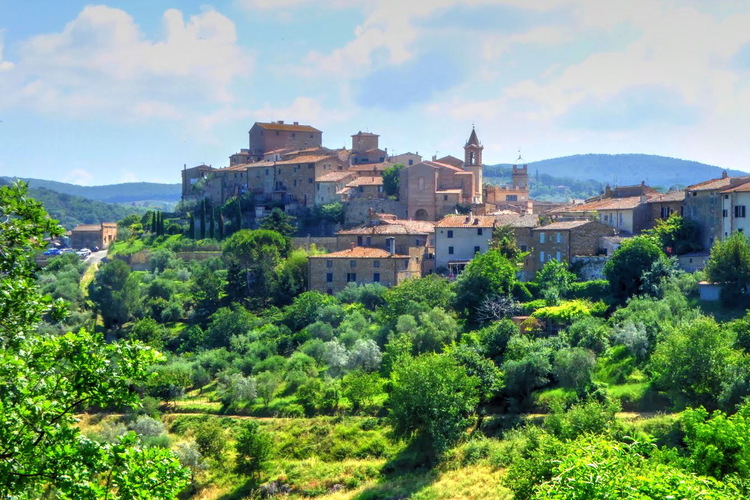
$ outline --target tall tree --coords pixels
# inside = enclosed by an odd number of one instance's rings
[[[27,186],[21,184],[0,188],[0,273],[0,370],[0,425],[0,493],[7,498],[37,498],[43,494],[58,498],[115,499],[138,498],[146,499],[173,498],[186,485],[188,473],[180,468],[177,458],[165,449],[139,449],[133,435],[125,436],[113,444],[101,444],[82,436],[74,414],[89,406],[128,406],[135,404],[136,396],[130,389],[130,383],[144,381],[147,367],[159,357],[156,352],[141,345],[117,342],[106,344],[101,337],[82,330],[62,335],[49,335],[35,329],[44,313],[59,317],[63,308],[40,295],[33,278],[34,267],[33,254],[44,245],[44,235],[60,235],[60,228],[48,217],[39,203],[26,197]]]
[[[261,220],[260,229],[275,231],[280,234],[285,238],[290,238],[297,232],[296,222],[296,218],[288,214],[279,208],[274,208],[270,213]]]
[[[730,303],[734,303],[747,296],[747,289],[750,284],[750,241],[743,233],[735,232],[727,239],[723,241],[716,241],[712,247],[706,272],[709,279],[720,284],[722,288],[722,298]]]
[[[386,195],[395,197],[399,197],[400,181],[400,172],[404,167],[402,163],[398,163],[385,169],[382,174],[383,180],[383,189]]]
[[[473,259],[459,276],[455,283],[456,301],[456,310],[462,314],[472,323],[476,324],[478,319],[475,313],[477,308],[488,299],[510,295],[517,281],[516,275],[517,267],[497,250],[490,250]]]
[[[229,267],[229,285],[226,293],[231,297],[243,300],[252,307],[261,307],[269,303],[273,299],[275,282],[275,270],[280,260],[285,254],[287,247],[287,240],[275,231],[260,230],[242,230],[235,233],[226,240],[223,251],[223,256]]]
[[[121,326],[130,319],[138,301],[137,275],[131,275],[129,266],[122,260],[116,259],[104,265],[97,273],[94,280],[89,286],[90,297],[96,305],[103,319],[105,327],[110,328]]]
[[[638,236],[624,241],[604,266],[604,274],[609,282],[613,296],[623,301],[634,295],[641,293],[644,281],[643,277],[644,273],[650,270],[656,261],[668,259],[652,237],[646,236]]]
[[[206,200],[205,198],[201,200],[200,211],[200,238],[205,240],[206,234]]]

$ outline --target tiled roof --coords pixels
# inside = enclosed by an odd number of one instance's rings
[[[312,259],[321,259],[340,258],[344,259],[351,258],[374,258],[378,259],[387,258],[409,258],[408,255],[391,254],[387,251],[383,249],[377,248],[363,247],[355,246],[355,247],[326,254],[310,256],[308,257]]]
[[[347,171],[333,171],[335,172],[330,172],[318,178],[316,182],[339,182],[344,180],[355,175],[354,173]]]
[[[537,227],[533,229],[534,231],[557,230],[568,230],[583,226],[593,222],[594,221],[588,220],[573,220],[571,221],[566,221],[556,222],[543,226]]]
[[[685,194],[686,194],[684,190],[673,190],[666,193],[660,194],[650,198],[647,203],[654,203],[677,202],[685,200]]]
[[[455,172],[465,172],[462,169],[452,165],[435,161],[424,161],[414,165],[412,165],[405,168],[410,168],[415,167],[418,165],[426,165],[433,168],[437,169],[442,168],[451,170]]]
[[[448,215],[436,223],[434,227],[461,228],[468,228],[473,227],[490,228],[495,226],[495,217],[486,215],[476,215],[472,217],[465,215]]]
[[[479,141],[476,133],[474,128],[472,128],[472,131],[469,140],[467,141],[467,145],[474,145],[479,146]]]
[[[383,163],[362,164],[356,165],[349,168],[349,171],[356,172],[371,172],[376,171],[381,172],[395,164],[387,162],[381,162]]]
[[[710,190],[725,189],[735,185],[750,181],[750,176],[743,176],[739,177],[724,177],[710,180],[686,187],[686,190],[693,191],[705,191]]]
[[[633,196],[635,197],[619,198],[608,198],[579,205],[567,206],[552,211],[554,212],[585,212],[603,210],[624,210],[633,209],[641,204],[641,196]]]
[[[347,183],[346,187],[355,187],[367,185],[383,185],[383,177],[359,177]]]
[[[463,190],[459,188],[453,188],[455,189],[437,190],[434,192],[437,194],[456,194],[456,193],[460,194]]]
[[[464,162],[462,160],[451,155],[449,155],[436,160],[436,162],[452,166],[459,169],[463,166]]]
[[[321,132],[321,131],[311,126],[307,125],[292,124],[268,123],[256,122],[256,125],[266,130],[283,131],[290,131],[313,132]]]
[[[335,158],[330,155],[302,155],[287,160],[276,162],[277,165],[292,165],[308,163],[316,163],[326,159]]]
[[[94,232],[99,231],[103,228],[101,224],[82,224],[84,225],[79,225],[72,229],[73,232]]]
[[[522,215],[515,213],[511,214],[494,214],[498,226],[521,227],[535,227],[539,225],[539,216],[536,214],[528,214]]]
[[[721,191],[722,193],[737,192],[750,192],[750,180],[747,181],[737,186]]]
[[[376,225],[368,226],[362,226],[340,231],[336,234],[345,235],[390,235],[411,234],[424,235],[434,233],[434,224],[427,222],[419,221],[397,220],[388,220]]]

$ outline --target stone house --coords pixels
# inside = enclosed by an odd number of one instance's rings
[[[515,237],[517,245],[521,252],[531,252],[534,245],[533,229],[539,226],[539,214],[520,214],[510,211],[502,211],[494,214],[496,222],[496,227],[501,227],[505,226],[511,229]],[[533,257],[531,253],[524,257],[523,267],[519,274],[519,279],[525,281],[532,278],[526,276],[526,269],[530,267]]]
[[[315,205],[323,205],[335,202],[341,202],[346,185],[356,177],[356,173],[349,171],[334,171],[323,175],[316,179]]]
[[[560,208],[550,212],[558,219],[596,219],[600,222],[618,230],[632,234],[636,234],[649,227],[650,215],[650,208],[647,203],[648,199],[645,195],[620,198],[607,198],[582,204]]]
[[[496,224],[495,217],[490,215],[448,215],[435,224],[435,265],[438,272],[446,270],[455,276],[461,272],[471,259],[478,253],[484,253],[488,250],[493,230]]]
[[[79,225],[72,229],[70,237],[70,244],[72,248],[90,248],[97,247],[101,249],[107,248],[117,238],[117,224],[113,222],[105,222],[97,224],[91,224]]]
[[[701,245],[705,249],[709,249],[715,240],[722,238],[724,227],[722,213],[724,208],[722,191],[748,182],[750,178],[745,176],[732,178],[724,171],[721,177],[686,187],[683,213],[684,217],[694,221],[699,225]]]
[[[650,208],[650,217],[649,226],[654,227],[657,220],[664,220],[674,213],[678,214],[682,216],[684,211],[683,204],[686,194],[684,190],[671,190],[671,191],[651,197],[647,202]]]
[[[275,163],[275,191],[284,191],[291,199],[296,200],[301,207],[312,208],[315,203],[317,189],[315,184],[316,180],[332,172],[339,171],[343,169],[338,156],[327,154],[307,154],[298,156],[293,156]]]
[[[352,199],[365,199],[372,200],[385,198],[385,194],[383,188],[383,176],[365,177],[364,176],[355,178],[346,184],[345,188],[342,192],[342,200],[346,202]]]
[[[360,284],[369,283],[380,283],[386,286],[394,286],[406,280],[421,277],[421,257],[418,253],[410,254],[396,254],[392,244],[390,251],[379,248],[372,248],[352,246],[348,249],[321,255],[309,256],[308,261],[308,289],[330,294],[341,292],[351,282]]]
[[[393,164],[403,164],[404,166],[408,166],[416,164],[422,162],[422,156],[417,153],[406,152],[408,153],[397,154],[399,155],[393,155],[388,158],[389,162]]]
[[[512,166],[512,181],[510,185],[483,185],[483,199],[484,203],[494,206],[496,210],[511,210],[521,213],[533,212],[533,203],[530,199],[529,192],[528,169],[527,164],[519,165],[517,164]],[[518,160],[521,160],[520,155]]]
[[[570,263],[573,256],[590,256],[599,254],[601,237],[615,236],[616,230],[607,224],[589,220],[573,220],[550,223],[549,225],[537,227],[532,230],[534,240],[530,262],[524,269],[530,280],[548,261],[555,259],[562,262]]]
[[[283,120],[269,123],[256,122],[249,131],[249,150],[246,155],[254,161],[261,161],[266,152],[287,148],[299,150],[322,146],[322,131],[308,125],[300,125],[297,121],[286,125]]]
[[[352,135],[351,164],[356,165],[374,163],[382,163],[386,161],[387,156],[387,152],[379,148],[379,135],[377,134],[359,131],[357,134]]]

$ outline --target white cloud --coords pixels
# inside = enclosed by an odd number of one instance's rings
[[[114,119],[170,118],[190,116],[182,104],[186,102],[212,105],[232,103],[231,85],[236,78],[247,74],[252,70],[253,60],[237,46],[235,26],[229,19],[215,11],[209,10],[185,20],[182,13],[173,8],[163,14],[163,39],[148,40],[129,14],[121,10],[104,6],[87,6],[61,32],[36,36],[21,44],[17,63],[0,84],[0,108],[16,106],[29,107],[41,112],[83,117],[94,115],[108,115]]]
[[[63,181],[68,183],[80,185],[91,185],[93,179],[93,175],[86,170],[82,168],[72,169],[65,177]]]

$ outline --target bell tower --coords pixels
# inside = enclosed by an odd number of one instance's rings
[[[468,140],[464,147],[465,152],[464,169],[474,173],[474,179],[473,194],[472,198],[474,203],[482,203],[483,193],[483,172],[482,155],[483,147],[478,139],[475,129],[472,126],[472,130]]]

